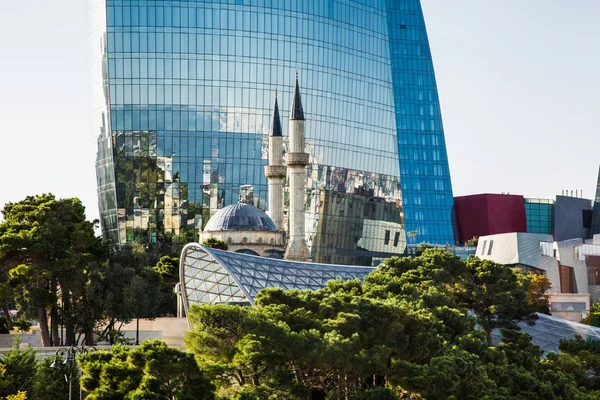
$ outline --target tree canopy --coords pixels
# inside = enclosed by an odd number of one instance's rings
[[[561,354],[544,354],[518,327],[519,320],[535,324],[536,312],[548,312],[548,279],[473,257],[465,261],[441,249],[431,247],[415,258],[390,258],[363,280],[332,281],[318,291],[266,289],[257,294],[255,307],[222,304],[191,306],[189,318],[192,326],[185,339],[189,353],[170,348],[160,341],[144,342],[139,348],[131,349],[118,345],[111,350],[86,353],[76,359],[83,372],[80,382],[89,399],[229,399],[246,400],[279,399],[384,399],[485,399],[489,400],[528,399],[600,399],[600,342],[583,340],[579,337],[561,343]],[[86,262],[87,281],[80,299],[73,303],[84,305],[90,321],[101,321],[107,332],[118,329],[119,324],[143,314],[151,317],[160,312],[160,293],[176,263],[173,258],[151,258],[143,246],[134,245],[105,260]],[[57,378],[65,371],[49,368],[49,361],[37,362],[33,350],[20,350],[18,344],[0,362],[0,397],[19,396],[34,399],[60,398],[67,389],[64,380]],[[49,283],[52,273],[41,276]],[[494,329],[500,332],[499,336],[491,334]],[[84,324],[74,317],[75,324]]]
[[[535,321],[535,311],[549,311],[542,291],[549,286],[544,277],[530,275],[504,266],[474,258],[465,261],[441,249],[427,249],[422,256],[415,258],[390,258],[363,281],[331,281],[325,288],[315,291],[264,289],[257,295],[255,307],[227,305],[198,305],[190,308],[190,321],[193,328],[186,336],[186,344],[218,388],[217,394],[226,398],[263,399],[527,399],[554,398],[591,399],[599,397],[594,367],[600,352],[600,345],[580,341],[565,342],[562,347],[563,353],[542,359],[543,354],[527,334],[520,333],[516,321]],[[497,328],[501,329],[501,341],[492,343],[490,331]]]
[[[76,325],[74,311],[83,297],[88,278],[87,270],[90,264],[105,259],[108,250],[94,234],[94,222],[87,221],[85,217],[85,209],[80,200],[75,198],[57,199],[52,193],[37,196],[30,196],[19,202],[6,204],[3,210],[4,220],[0,225],[0,283],[15,288],[10,294],[17,298],[21,311],[25,314],[38,320],[44,345],[59,344],[58,326],[59,314],[58,299],[60,298],[62,318],[65,326],[66,340],[68,344],[75,342]],[[48,310],[50,314],[52,326],[48,326]]]
[[[95,221],[85,220],[85,210],[80,200],[75,198],[57,199],[52,193],[35,196],[30,196],[19,202],[6,204],[3,210],[5,220],[0,225],[0,310],[7,316],[9,310],[16,306],[20,320],[38,320],[44,346],[77,344],[84,340],[86,344],[93,344],[96,338],[114,343],[120,338],[120,326],[135,318],[150,318],[174,313],[176,302],[172,288],[174,271],[167,269],[165,265],[176,262],[170,257],[181,247],[132,243],[119,251],[112,251],[94,232]],[[12,328],[10,319],[1,320],[0,333]],[[156,271],[151,267],[158,263],[165,267]],[[59,332],[59,324],[64,325],[64,337]]]
[[[223,250],[228,250],[228,246],[226,242],[222,240],[216,239],[211,237],[204,240],[202,244],[207,247],[212,248]]]
[[[196,362],[192,354],[168,347],[163,341],[145,341],[140,347],[130,350],[120,346],[113,347],[112,351],[99,351],[82,354],[77,358],[83,373],[81,380],[82,388],[89,394],[85,399],[94,400],[125,399],[138,400],[146,399],[161,400],[211,400],[215,398],[213,384],[206,378]]]

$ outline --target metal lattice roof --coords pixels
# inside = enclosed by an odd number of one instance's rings
[[[262,288],[303,289],[317,290],[326,286],[328,281],[337,279],[348,280],[357,278],[362,279],[376,268],[370,267],[357,267],[353,266],[297,262],[256,256],[208,248],[196,243],[192,243],[185,246],[182,252],[180,267],[180,280],[184,289],[186,307],[193,303],[235,303],[246,302],[253,304],[258,293]]]
[[[523,322],[518,324],[521,329],[521,332],[526,333],[532,336],[532,342],[540,347],[544,352],[544,358],[549,352],[560,353],[559,346],[561,340],[574,338],[577,334],[585,340],[590,339],[600,340],[600,328],[595,327],[543,314],[538,314],[538,319],[533,326]],[[495,330],[492,334],[495,343],[500,341],[501,335],[499,330]]]

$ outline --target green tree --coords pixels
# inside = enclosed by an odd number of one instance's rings
[[[398,400],[399,398],[391,389],[380,387],[379,387],[366,391],[360,395],[359,400]]]
[[[0,260],[0,314],[7,317],[6,320],[8,330],[12,329],[12,322],[10,318],[10,310],[16,307],[15,297],[16,298],[15,288],[10,285],[9,280],[9,268],[1,263],[3,262]]]
[[[458,296],[461,287],[460,282],[467,273],[465,264],[459,257],[439,248],[432,248],[426,250],[421,256],[414,258],[406,257],[402,258],[394,257],[385,260],[383,264],[365,278],[364,288],[365,296],[370,298],[391,299],[408,302],[416,309],[424,308],[433,313],[444,324],[443,333],[447,340],[451,340],[457,336],[472,330],[475,322],[466,317],[468,310]]]
[[[59,367],[50,367],[55,360],[54,356],[39,362],[38,362],[32,391],[28,398],[31,400],[52,400],[65,398],[69,391],[69,383],[64,377],[69,375],[69,368],[78,368],[74,365],[70,366],[63,363],[62,360],[58,359]],[[72,371],[71,379],[73,379],[73,387],[78,388],[77,371]]]
[[[550,290],[551,284],[549,280],[545,275],[532,273],[527,273],[518,268],[513,269],[513,270],[521,287],[525,290],[526,296],[526,308],[539,313],[550,314],[550,310],[549,297],[546,293]]]
[[[465,246],[473,247],[477,247],[479,238],[478,236],[474,236],[474,237],[470,239],[465,242]]]
[[[357,280],[329,282],[325,288],[314,291],[263,289],[256,297],[254,306],[210,305],[192,306],[189,317],[193,328],[186,335],[186,344],[218,387],[218,395],[227,398],[252,399],[356,399],[368,398],[494,400],[525,399],[600,399],[595,380],[597,362],[595,345],[576,343],[559,356],[550,355],[543,362],[540,348],[532,344],[530,337],[515,330],[515,321],[532,318],[534,309],[543,309],[547,282],[535,276],[474,258],[466,262],[442,249],[432,247],[416,258],[391,258],[365,278],[364,284]],[[495,345],[487,343],[486,333],[475,325],[480,321],[489,328],[501,327],[501,341]],[[503,290],[510,294],[510,298],[502,295]]]
[[[530,308],[527,299],[527,291],[519,282],[517,275],[508,267],[489,260],[484,260],[474,257],[470,257],[465,264],[468,272],[463,281],[460,296],[461,300],[465,303],[467,308],[473,312],[477,322],[485,332],[488,345],[492,345],[492,329],[497,328],[516,328],[515,323],[520,320],[534,321],[537,317],[534,309]]]
[[[75,342],[76,330],[73,312],[74,298],[83,294],[87,280],[86,267],[92,262],[106,256],[106,249],[94,233],[95,222],[90,222],[85,219],[85,209],[79,199],[57,199],[51,193],[38,196],[30,196],[20,202],[5,204],[3,211],[5,220],[0,225],[0,264],[7,273],[12,284],[18,286],[24,295],[20,297],[24,302],[20,306],[27,314],[29,310],[35,310],[34,318],[38,319],[43,343],[46,347],[51,344],[50,338],[51,334],[54,344],[58,344],[58,332],[59,312],[57,302],[60,296],[67,345]],[[48,325],[48,311],[51,318],[51,326]]]
[[[162,298],[160,275],[149,266],[144,248],[139,245],[135,245],[112,255],[110,260],[93,272],[85,294],[89,312],[96,314],[94,318],[98,321],[97,330],[99,340],[108,340],[110,344],[114,344],[121,340],[121,327],[136,318],[144,318],[151,319],[157,317]]]
[[[185,340],[187,348],[194,352],[200,363],[204,366],[214,379],[221,377],[222,384],[226,385],[231,381],[235,381],[237,385],[242,386],[251,381],[257,382],[260,373],[259,368],[260,360],[254,359],[240,355],[239,343],[253,330],[257,330],[262,321],[256,310],[252,308],[227,305],[214,306],[206,305],[197,306],[193,305],[190,311],[189,319],[194,329],[186,333]]]
[[[14,325],[17,329],[18,328],[21,333],[27,333],[31,328],[31,323],[23,318],[20,318],[16,323],[15,321]]]
[[[160,276],[163,282],[169,285],[173,285],[174,283],[178,282],[179,278],[179,257],[163,256],[159,260],[154,267],[154,269]]]
[[[574,339],[561,341],[560,346],[561,354],[550,354],[544,363],[545,367],[555,369],[572,376],[579,386],[580,386],[600,392],[600,341],[594,340],[585,340],[581,337],[577,335]]]
[[[213,238],[207,238],[202,244],[207,247],[212,248],[223,250],[228,250],[228,246],[226,242],[222,240],[220,240]]]
[[[2,365],[3,377],[0,381],[0,398],[15,394],[21,391],[28,393],[32,391],[35,381],[35,377],[37,369],[37,357],[34,349],[30,348],[23,350],[20,349],[20,338],[18,335],[14,341],[12,349],[3,356],[0,360],[0,365]]]
[[[218,380],[219,394],[233,396],[236,387],[246,388],[244,393],[263,393],[258,398],[308,398],[326,394],[331,398],[355,397],[364,385],[368,387],[377,382],[390,382],[395,369],[402,361],[411,364],[424,362],[441,351],[443,339],[438,332],[444,328],[430,314],[423,311],[414,312],[405,304],[394,304],[390,302],[363,298],[360,281],[345,282],[333,281],[325,288],[316,292],[306,291],[285,292],[280,289],[268,289],[260,292],[254,308],[225,305],[204,305],[191,307],[190,318],[193,329],[186,334],[186,345]],[[375,328],[386,325],[384,330]]]
[[[190,400],[211,400],[215,398],[214,387],[199,368],[192,354],[168,347],[163,341],[146,341],[138,348],[131,350],[117,346],[111,352],[103,351],[92,352],[80,355],[78,359],[82,370],[81,385],[88,394],[87,399],[93,400],[122,398],[123,399]]]

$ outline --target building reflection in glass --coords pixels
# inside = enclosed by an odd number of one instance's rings
[[[175,0],[170,2],[134,2],[122,0],[91,0],[89,41],[94,100],[94,125],[100,127],[97,167],[99,197],[103,234],[115,244],[177,240],[190,241],[216,210],[244,198],[263,210],[267,202],[267,181],[262,172],[267,162],[267,139],[273,91],[278,89],[285,136],[296,67],[300,72],[310,165],[307,193],[307,239],[316,262],[368,263],[374,253],[399,253],[406,243],[404,224],[420,231],[420,241],[451,242],[451,191],[439,105],[420,5],[418,0],[361,2],[289,1],[284,2]],[[400,169],[403,157],[413,159]],[[412,212],[405,211],[407,198]]]

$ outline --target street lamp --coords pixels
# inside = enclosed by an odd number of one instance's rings
[[[77,354],[82,354],[87,353],[90,351],[94,351],[97,349],[92,346],[82,346],[76,347],[78,346],[72,346],[68,348],[59,348],[55,354],[55,358],[53,362],[50,366],[52,368],[59,368],[63,365],[68,367],[68,374],[69,375],[65,374],[65,381],[69,383],[69,400],[72,400],[72,393],[73,371],[73,365]],[[82,395],[81,384],[80,387],[80,400],[83,399]],[[60,360],[60,359],[65,359],[61,364]]]

